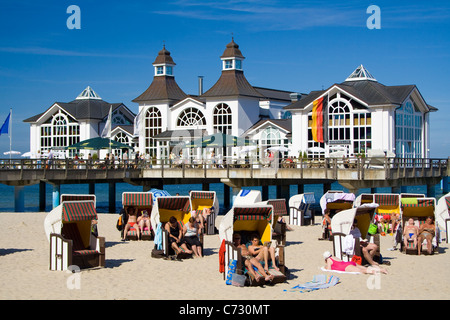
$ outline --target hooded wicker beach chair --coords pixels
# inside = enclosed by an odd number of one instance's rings
[[[310,208],[311,204],[315,204],[315,198],[314,193],[305,193],[303,194],[298,194],[290,197],[289,202],[289,223],[292,225],[302,226],[307,225],[314,225],[315,221],[314,220],[314,212]]]
[[[137,217],[142,216],[146,211],[150,219],[153,206],[153,194],[150,192],[124,192],[122,195],[122,205],[124,209],[128,207],[134,207],[136,211]],[[141,240],[153,240],[153,232],[152,228],[148,229],[146,226],[143,231],[141,229]],[[135,227],[129,228],[131,229],[127,232],[126,239],[133,240],[137,240],[137,233],[135,228],[138,227],[136,223]],[[124,224],[126,224],[128,217],[125,211],[122,211]]]
[[[445,239],[448,244],[450,233],[450,193],[445,194],[447,195],[442,196],[439,200],[437,204],[435,213],[436,219],[436,224],[438,225],[439,229],[445,232]]]
[[[360,238],[354,238],[350,234],[355,218],[357,221],[357,226],[361,233],[361,238],[367,240],[380,246],[379,235],[369,235],[369,227],[373,220],[377,206],[376,204],[364,204],[358,207],[345,210],[339,212],[331,218],[331,223],[333,246],[333,255],[344,261],[350,261],[354,255],[358,256],[362,258],[362,254],[360,246]],[[376,254],[378,255],[377,260],[379,257],[379,252]]]
[[[210,235],[215,234],[216,229],[215,224],[216,218],[219,212],[219,203],[216,194],[216,192],[212,191],[191,191],[189,196],[190,198],[190,202],[191,210],[196,210],[202,213],[205,208],[211,209],[211,214],[207,215],[205,221],[206,225],[205,226],[205,234]]]
[[[322,215],[328,209],[330,213],[330,219],[339,211],[348,209],[352,208],[355,200],[355,195],[352,193],[345,193],[342,191],[338,191],[330,190],[323,195],[320,200],[320,204],[322,211]]]
[[[164,196],[156,198],[156,200],[152,212],[151,219],[152,227],[157,231],[159,227],[161,232],[155,232],[162,238],[158,239],[155,238],[155,242],[161,245],[161,250],[163,251],[163,255],[167,257],[175,254],[174,253],[173,248],[170,247],[169,242],[169,237],[168,233],[164,228],[165,224],[169,221],[170,217],[174,216],[177,220],[179,224],[180,230],[183,230],[184,225],[188,222],[191,216],[190,197],[186,196]],[[203,249],[203,234],[201,234],[199,239],[202,245],[202,251]],[[191,255],[186,255],[186,257],[191,257]]]
[[[95,207],[94,201],[90,200],[83,201],[64,201],[47,215],[44,222],[44,226],[50,245],[50,257],[49,270],[69,270],[71,266],[76,266],[81,269],[86,268],[101,267],[105,267],[105,241],[104,237],[97,237],[91,232],[92,220],[97,220],[97,213]]]
[[[419,198],[414,198],[410,197],[408,198],[403,198],[401,203],[402,219],[402,226],[404,227],[407,223],[410,218],[414,219],[414,224],[419,228],[426,221],[427,217],[432,217],[436,227],[436,221],[435,214],[436,202],[435,198],[429,198],[425,197]],[[410,241],[408,242],[406,247],[404,246],[404,242],[402,238],[401,244],[402,248],[402,252],[413,255],[418,254],[418,247],[414,245],[414,242]],[[436,229],[435,235],[432,240],[432,253],[438,252],[439,244],[439,233]],[[428,254],[427,250],[426,241],[428,240],[424,240],[422,244],[421,252],[424,254]]]
[[[225,269],[224,278],[228,271],[230,263],[235,260],[237,265],[236,269],[239,272],[245,272],[244,262],[242,259],[241,249],[235,246],[232,238],[234,233],[239,233],[241,237],[241,244],[247,244],[250,240],[251,236],[256,233],[259,235],[262,245],[272,241],[273,205],[265,205],[257,204],[249,206],[235,206],[224,216],[219,227],[219,235],[221,242],[224,241]],[[277,245],[277,256],[279,272],[276,272],[275,269],[270,268],[269,271],[274,277],[273,283],[278,283],[286,281],[285,253],[283,245]],[[251,285],[262,285],[253,279],[250,282]],[[251,278],[248,272],[249,277]]]

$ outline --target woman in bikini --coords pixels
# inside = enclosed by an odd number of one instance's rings
[[[432,218],[428,216],[425,222],[419,229],[418,242],[418,255],[422,254],[421,253],[421,250],[422,244],[425,239],[427,240],[427,249],[429,254],[433,253],[432,252],[432,239],[434,238],[435,234],[435,225]]]
[[[375,274],[379,272],[386,274],[388,273],[387,270],[378,266],[374,266],[366,267],[359,265],[354,262],[350,261],[351,262],[345,262],[337,258],[332,256],[330,252],[326,251],[323,255],[326,265],[326,269],[329,270],[344,272],[356,272],[366,274]]]
[[[414,221],[411,217],[408,221],[408,223],[405,227],[403,232],[403,236],[405,248],[407,245],[408,241],[413,241],[416,248],[417,244],[417,237],[419,232],[419,228],[418,227],[414,225]]]
[[[136,231],[137,237],[139,240],[140,236],[140,231],[138,226],[137,225],[137,215],[134,207],[128,207],[126,211],[128,216],[127,224],[125,226],[122,241],[124,241],[126,240],[127,232],[132,228],[134,228]]]

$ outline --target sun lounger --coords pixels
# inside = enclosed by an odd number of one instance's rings
[[[49,270],[69,270],[75,266],[81,269],[86,268],[101,267],[105,267],[105,239],[102,237],[97,237],[91,232],[92,220],[97,220],[97,214],[95,208],[94,201],[90,200],[86,201],[65,201],[50,212],[47,216],[44,223],[45,230],[50,244],[50,257]]]

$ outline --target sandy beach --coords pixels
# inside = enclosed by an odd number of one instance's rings
[[[219,262],[218,253],[220,244],[219,235],[205,236],[205,257],[201,259],[192,259],[181,261],[169,261],[151,258],[150,254],[154,241],[136,241],[120,242],[120,234],[115,227],[118,215],[108,214],[99,214],[99,235],[106,237],[106,267],[82,271],[79,275],[78,287],[70,289],[70,283],[74,284],[71,272],[49,271],[49,244],[45,235],[43,224],[46,213],[0,213],[0,221],[4,227],[0,237],[0,299],[7,300],[24,299],[89,300],[93,299],[122,300],[148,299],[157,300],[190,300],[257,299],[271,300],[324,299],[342,300],[351,299],[378,299],[393,300],[416,299],[450,299],[450,280],[448,276],[448,267],[450,263],[448,244],[444,242],[440,244],[440,253],[432,256],[419,256],[405,255],[398,251],[387,251],[392,245],[392,236],[381,237],[381,253],[392,265],[387,267],[389,274],[376,279],[367,275],[343,274],[324,272],[319,269],[324,265],[322,253],[327,250],[332,251],[332,241],[318,241],[321,232],[320,225],[297,227],[287,233],[286,264],[291,272],[291,277],[286,283],[263,287],[247,287],[241,288],[225,285],[223,274],[219,274]],[[340,283],[330,288],[304,293],[284,291],[311,280],[315,274],[336,274],[340,279]]]

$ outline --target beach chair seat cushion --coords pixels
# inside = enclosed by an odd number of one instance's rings
[[[83,256],[95,254],[98,254],[98,251],[96,250],[89,250],[85,249],[87,250],[77,250],[73,251],[73,255],[75,256],[76,255]]]

